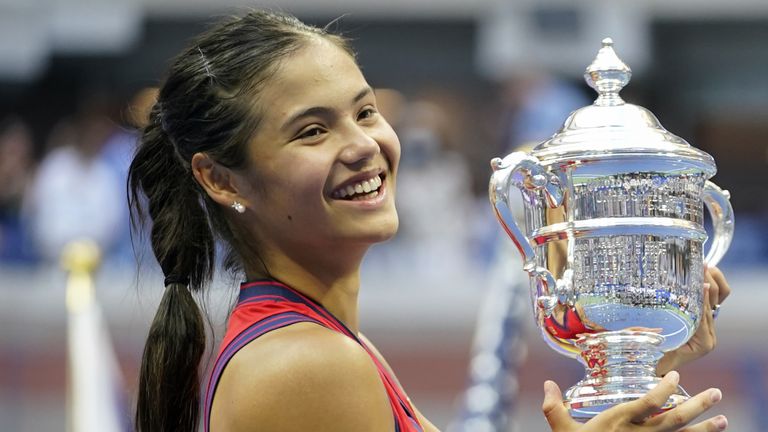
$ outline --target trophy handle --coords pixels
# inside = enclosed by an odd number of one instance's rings
[[[491,162],[493,172],[489,187],[489,196],[496,215],[503,227],[518,249],[524,261],[523,269],[537,282],[537,304],[544,312],[547,317],[558,304],[558,298],[555,292],[558,286],[557,282],[551,272],[545,268],[535,264],[535,252],[529,239],[517,223],[509,206],[508,195],[513,186],[520,190],[539,190],[544,189],[547,205],[552,208],[560,206],[563,200],[562,180],[557,176],[549,173],[540,163],[538,159],[523,152],[515,152],[508,155],[503,159],[495,157]]]
[[[710,213],[712,219],[714,231],[714,237],[710,248],[704,260],[708,266],[715,266],[725,254],[731,244],[734,228],[734,215],[730,200],[730,194],[727,190],[723,190],[711,181],[707,181],[705,185],[703,198],[706,206]]]

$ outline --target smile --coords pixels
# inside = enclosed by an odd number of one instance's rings
[[[377,197],[382,184],[382,179],[377,175],[369,179],[345,186],[339,188],[333,191],[331,195],[333,199],[341,199],[354,201],[371,199]]]

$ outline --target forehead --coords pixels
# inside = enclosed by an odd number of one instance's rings
[[[302,48],[282,61],[276,72],[261,94],[261,105],[267,108],[267,116],[277,120],[269,114],[290,115],[294,110],[313,106],[331,106],[342,101],[349,100],[367,85],[362,73],[354,60],[347,52],[330,42],[322,39],[312,39]]]

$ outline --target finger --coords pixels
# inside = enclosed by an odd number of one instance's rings
[[[709,309],[713,308],[712,299],[711,295],[713,288],[712,283],[705,281],[703,284],[703,306],[705,309]]]
[[[722,399],[722,392],[718,389],[710,389],[700,393],[676,407],[645,422],[644,426],[649,426],[651,430],[658,431],[677,431],[717,403]],[[707,422],[696,424],[695,428],[702,424],[704,428],[700,430],[710,430],[706,428],[713,425]]]
[[[640,398],[631,402],[624,404],[624,408],[633,422],[642,422],[648,417],[659,412],[662,406],[665,405],[670,395],[677,390],[679,379],[679,374],[675,371],[671,371],[664,376],[657,386]]]
[[[719,299],[719,286],[712,276],[708,271],[705,275],[703,286],[705,289],[709,291],[709,301],[704,303],[714,309],[718,303]]]
[[[544,415],[552,431],[567,430],[579,425],[576,421],[572,419],[568,411],[563,404],[561,391],[555,382],[548,380],[544,384],[544,399],[542,409]]]
[[[705,351],[705,353],[713,350],[716,344],[716,336],[714,319],[713,306],[707,306],[711,304],[711,285],[705,283],[704,296],[703,304],[705,309],[702,314],[702,322],[701,326],[697,331],[697,333],[705,331],[708,336],[705,341],[703,339],[702,347]],[[698,341],[702,342],[701,337]]]
[[[722,303],[731,293],[731,289],[723,273],[716,267],[709,268],[709,272],[719,288],[719,292],[718,303]]]
[[[720,415],[697,424],[680,430],[679,432],[717,432],[725,430],[728,426],[728,422],[725,416]]]

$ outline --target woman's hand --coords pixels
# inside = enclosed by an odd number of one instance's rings
[[[667,374],[657,386],[640,399],[618,405],[602,413],[583,424],[572,419],[562,402],[560,389],[553,381],[547,381],[544,386],[545,394],[542,410],[553,432],[622,432],[626,431],[649,432],[712,432],[726,430],[728,422],[724,416],[717,416],[692,426],[684,427],[692,420],[721,400],[722,395],[719,389],[710,389],[698,394],[672,410],[654,416],[666,402],[668,398],[677,388],[679,377],[678,372],[672,371]]]
[[[732,292],[722,272],[715,267],[705,269],[704,290],[704,309],[701,323],[697,331],[687,343],[676,350],[666,353],[657,365],[657,374],[662,376],[671,370],[678,368],[682,365],[699,358],[712,351],[715,347],[717,341],[712,310],[723,302]]]

